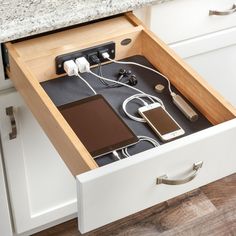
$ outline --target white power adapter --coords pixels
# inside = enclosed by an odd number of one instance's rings
[[[64,69],[68,76],[74,76],[78,74],[78,68],[74,61],[72,60],[67,60],[69,61],[65,61],[63,65]]]
[[[90,84],[82,77],[81,76],[78,72],[79,71],[81,73],[85,72],[89,72],[90,70],[90,65],[86,58],[82,57],[77,59],[76,58],[76,63],[72,60],[65,61],[63,65],[64,69],[68,76],[76,76],[80,78],[93,92],[96,96],[97,93],[96,92]]]
[[[77,66],[80,73],[89,72],[90,72],[90,65],[86,58],[84,57],[79,57],[81,58],[77,58],[75,62]]]

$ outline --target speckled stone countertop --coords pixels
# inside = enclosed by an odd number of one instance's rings
[[[121,13],[139,8],[149,4],[155,4],[167,1],[169,0],[93,0],[21,0],[0,0],[0,43],[16,39],[49,31],[93,20],[104,17]]]

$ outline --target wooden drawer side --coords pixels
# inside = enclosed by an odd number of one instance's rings
[[[204,80],[191,68],[173,51],[168,47],[160,40],[150,32],[147,30],[143,30],[143,45],[145,45],[142,49],[143,55],[157,68],[170,79],[171,83],[189,100],[194,104],[197,108],[211,123],[215,125],[232,119],[236,117],[236,109],[230,104]]]
[[[42,127],[49,137],[51,141],[74,176],[89,170],[97,167],[97,165],[88,152],[84,146],[77,137],[73,131],[40,85],[35,77],[24,63],[20,59],[11,43],[8,43],[7,46],[9,52],[10,66],[10,77],[14,84],[16,88],[20,93],[36,118]]]
[[[53,51],[51,54],[33,59],[24,59],[30,69],[35,75],[38,81],[41,82],[56,78],[59,76],[55,72],[55,58],[59,55],[91,47],[102,44],[108,42],[115,42],[116,46],[116,58],[120,59],[138,54],[141,54],[141,38],[140,36],[142,28],[136,27],[135,29],[120,32],[116,35],[111,35],[108,37],[97,37],[95,40],[94,38],[84,42],[71,45],[65,45],[60,49]],[[133,40],[129,45],[123,46],[120,44],[122,40],[127,38]]]
[[[236,109],[230,104],[216,91],[189,66],[171,49],[142,24],[142,22],[135,16],[131,13],[127,13],[126,16],[129,21],[136,26],[141,25],[143,26],[142,39],[142,55],[146,57],[158,70],[168,77],[171,82],[191,103],[195,105],[198,109],[211,123],[215,125],[232,119],[236,117]]]
[[[121,16],[115,18],[72,29],[36,38],[14,43],[13,45],[15,50],[21,59],[21,60],[25,62],[31,71],[36,77],[39,82],[45,81],[59,77],[55,72],[55,58],[60,55],[106,43],[112,40],[116,45],[116,58],[120,59],[138,54],[141,54],[141,39],[139,40],[143,27],[135,25],[131,22],[129,22],[125,16]],[[121,45],[122,40],[131,38],[131,42],[127,45]]]

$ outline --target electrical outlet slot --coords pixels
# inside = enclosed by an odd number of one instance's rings
[[[105,52],[109,53],[111,59],[114,59],[115,57],[115,43],[113,42],[110,42],[103,44],[88,48],[80,50],[65,54],[57,56],[55,60],[56,64],[56,74],[60,75],[65,73],[63,66],[64,62],[68,60],[74,60],[77,58],[81,57],[85,57],[89,62],[91,66],[97,64],[97,63],[92,60],[91,57],[92,55],[96,55],[100,60],[101,63],[108,61],[108,59],[104,59],[102,56],[102,53]]]

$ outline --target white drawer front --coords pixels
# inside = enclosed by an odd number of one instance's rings
[[[236,135],[236,119],[230,121],[164,145],[155,149],[152,149],[127,159],[97,169],[77,176],[78,197],[79,227],[80,231],[84,233],[144,209],[188,191],[223,177],[235,171],[236,167],[236,161],[235,157],[236,151],[235,143]],[[203,165],[196,178],[188,183],[180,185],[166,185],[164,184],[156,185],[156,178],[166,173],[171,179],[182,178],[190,174],[194,163],[199,161],[203,161]],[[225,162],[226,158],[230,160]]]
[[[236,52],[236,45],[233,46],[222,48],[221,49],[202,54],[187,58],[186,60],[199,74],[203,76],[203,78],[209,82],[209,84],[222,94],[230,103],[236,107],[236,93],[235,95],[236,82],[235,78],[236,78],[235,62]]]
[[[209,10],[215,10],[224,11],[229,9],[235,4],[235,0],[207,0],[197,0],[199,1],[191,0],[180,0],[176,1],[172,1],[168,2],[155,6],[150,9],[150,29],[155,33],[163,40],[167,43],[172,43],[218,31],[236,26],[236,12],[229,15],[219,16],[209,16]]]

